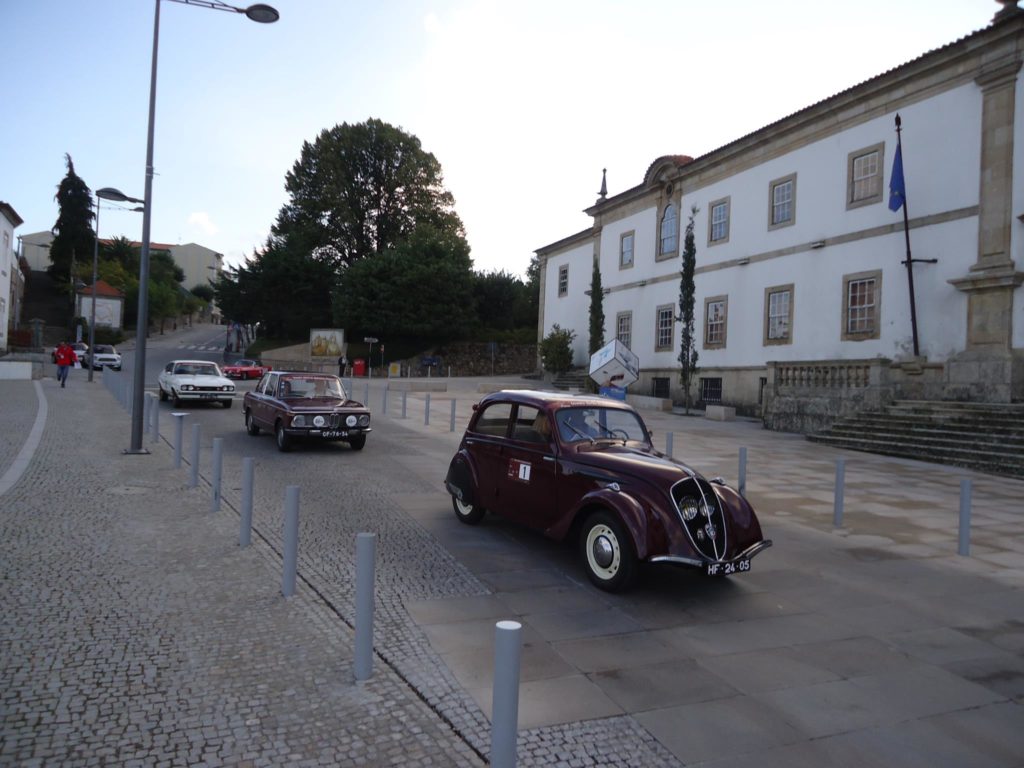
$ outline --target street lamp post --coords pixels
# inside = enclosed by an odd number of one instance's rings
[[[142,447],[145,373],[146,334],[148,327],[148,290],[152,201],[153,158],[160,8],[161,0],[155,0],[155,8],[148,121],[142,241],[140,257],[137,327],[133,380],[133,397],[130,447],[126,452],[132,454],[149,453]],[[279,12],[272,7],[261,3],[244,8],[239,8],[217,0],[169,0],[178,3],[243,14],[253,21],[260,23],[273,23],[279,19]]]
[[[128,196],[114,188],[101,188],[95,192],[97,198],[95,235],[92,274],[92,295],[89,328],[89,356],[94,355],[96,306],[97,298],[98,258],[99,226],[100,218],[100,198],[118,202],[132,202],[141,204],[145,201]],[[88,381],[93,382],[94,366],[91,357],[88,361]]]

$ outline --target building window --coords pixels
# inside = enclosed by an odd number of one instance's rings
[[[671,351],[673,347],[674,315],[675,311],[674,305],[663,305],[656,309],[656,337],[655,351]]]
[[[719,244],[729,241],[730,198],[726,198],[711,203],[709,207],[709,237],[708,241],[709,245]]]
[[[727,296],[719,296],[705,299],[705,325],[704,348],[721,348],[726,346],[727,330]]]
[[[558,280],[558,296],[566,296],[568,292],[568,265],[563,265],[559,267]]]
[[[619,265],[620,269],[629,268],[633,266],[634,258],[634,247],[635,235],[634,230],[621,235],[620,240],[620,261]]]
[[[632,312],[623,312],[616,315],[616,337],[618,341],[626,347],[631,349]]]
[[[666,399],[671,396],[670,387],[670,379],[667,377],[652,377],[652,397]]]
[[[793,298],[793,284],[765,288],[765,319],[763,345],[771,345],[790,344],[792,340]]]
[[[706,403],[721,403],[722,397],[722,380],[720,377],[710,378],[701,377],[701,400]]]
[[[842,340],[854,341],[880,338],[881,276],[880,271],[844,275],[843,320]]]
[[[854,208],[883,201],[884,142],[873,146],[852,152],[848,156],[847,209]]]
[[[663,257],[675,255],[678,249],[678,215],[674,204],[669,203],[665,208],[660,224],[660,240],[659,255]]]
[[[769,230],[794,224],[795,220],[796,190],[796,173],[771,182],[770,186],[769,215]]]

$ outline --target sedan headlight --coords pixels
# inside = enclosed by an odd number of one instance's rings
[[[326,422],[326,418],[322,415],[316,415],[313,419],[313,425],[316,427],[321,427],[325,426]]]
[[[231,385],[227,385],[222,387],[222,390],[226,392],[233,391],[235,386]]]
[[[191,391],[195,389],[194,385],[186,384],[182,386],[182,390],[185,391]]]
[[[701,501],[693,497],[685,497],[680,502],[680,510],[685,521],[689,522],[696,518],[700,512]]]
[[[297,415],[293,416],[291,424],[294,427],[306,427],[306,419],[304,415]]]
[[[370,422],[370,416],[365,414],[360,416],[358,422],[360,427],[368,427]]]
[[[345,422],[348,427],[355,427],[359,421],[355,415],[348,415]]]

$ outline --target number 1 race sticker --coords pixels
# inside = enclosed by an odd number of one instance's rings
[[[519,482],[530,483],[531,464],[515,459],[511,459],[509,463],[508,472],[508,477]]]

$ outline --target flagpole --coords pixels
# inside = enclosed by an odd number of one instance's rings
[[[905,188],[905,176],[901,181],[903,182],[902,199],[906,255],[905,265],[907,270],[910,301],[913,345],[914,357],[920,356],[916,309],[915,293],[913,275],[913,263],[911,252],[909,233],[909,219]],[[902,176],[901,119],[898,112],[895,117],[895,121],[897,136],[897,151],[900,155]]]

